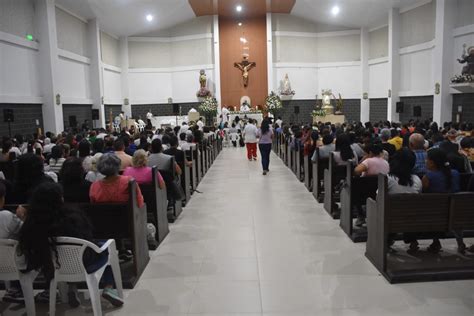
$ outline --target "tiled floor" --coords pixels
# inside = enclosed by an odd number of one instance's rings
[[[152,259],[136,288],[126,292],[126,302],[124,308],[113,310],[103,303],[104,311],[109,315],[257,315],[279,316],[318,315],[351,316],[420,315],[441,316],[474,315],[474,282],[468,281],[390,285],[364,257],[365,243],[353,244],[339,228],[339,222],[332,220],[283,163],[272,154],[271,173],[262,177],[260,162],[247,162],[243,150],[230,148],[223,151],[199,187],[203,194],[195,194],[178,221],[171,226],[171,233],[157,251],[152,254]],[[92,312],[85,302],[86,307],[70,310],[59,309],[58,315],[80,315]],[[18,315],[21,310],[13,311],[11,306],[0,305],[4,315]],[[40,313],[45,313],[46,308],[40,308]]]

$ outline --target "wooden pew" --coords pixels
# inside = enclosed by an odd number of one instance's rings
[[[319,148],[316,148],[316,161],[312,161],[312,190],[313,195],[318,202],[321,203],[324,201],[324,170],[328,168],[329,163],[329,159],[325,158],[324,159],[320,158],[319,153]]]
[[[376,200],[369,198],[367,202],[367,219],[368,237],[366,247],[366,256],[390,283],[468,279],[474,279],[474,254],[467,253],[463,255],[445,253],[441,256],[437,254],[431,254],[425,251],[419,251],[414,254],[415,260],[400,259],[396,254],[389,253],[388,240],[389,234],[418,233],[428,235],[423,238],[430,238],[429,234],[443,232],[448,233],[452,230],[474,230],[474,214],[471,209],[474,202],[474,193],[440,194],[400,194],[388,195],[387,177],[379,174],[378,183],[378,192]]]
[[[191,174],[192,170],[191,169],[192,167],[185,163],[182,167],[181,182],[181,183],[185,196],[184,201],[183,199],[182,203],[183,208],[190,200],[191,196]]]
[[[197,187],[197,174],[196,165],[197,151],[196,146],[185,152],[187,159],[187,160],[192,162],[192,165],[190,169],[190,194],[192,195],[196,189]]]
[[[156,227],[155,243],[148,242],[150,250],[155,250],[168,234],[169,230],[167,215],[167,208],[168,202],[166,189],[159,189],[158,172],[156,166],[152,168],[153,180],[151,184],[141,184],[139,185],[147,207],[147,221]]]
[[[339,202],[339,195],[337,191],[336,193],[336,188],[342,179],[344,179],[346,175],[346,166],[337,166],[334,160],[334,153],[329,154],[328,168],[324,170],[324,209],[335,219],[339,219],[340,215],[340,210],[336,203]]]
[[[167,208],[167,215],[169,223],[173,223],[179,216],[182,212],[182,205],[181,200],[175,200],[169,195],[170,189],[170,182],[174,180],[174,181],[178,181],[178,185],[181,186],[181,181],[180,177],[177,177],[176,171],[174,166],[175,164],[175,159],[172,155],[171,158],[170,169],[166,170],[160,169],[159,170],[165,180],[167,185],[168,197],[168,201],[174,201],[174,204],[171,209]]]
[[[287,155],[286,164],[290,170],[292,170],[293,156],[293,152],[291,149],[291,136],[287,137],[285,141],[286,143],[286,149]]]
[[[196,187],[201,182],[202,176],[202,151],[199,144],[196,144],[196,183]]]
[[[147,212],[146,205],[141,208],[138,208],[136,196],[136,183],[132,179],[129,184],[129,202],[124,204],[111,203],[91,204],[79,204],[79,206],[87,215],[92,222],[94,238],[101,239],[107,239],[112,238],[118,240],[124,239],[130,241],[131,249],[133,256],[132,261],[121,264],[122,278],[124,288],[133,288],[139,279],[149,261],[149,256],[147,240]]]
[[[375,199],[378,186],[378,176],[372,176],[362,177],[354,175],[353,172],[355,166],[355,162],[351,160],[349,164],[346,167],[346,179],[340,194],[341,207],[340,220],[340,226],[353,242],[365,242],[367,239],[367,231],[366,227],[354,227],[353,222],[353,218],[357,216],[356,211],[354,208],[357,203],[360,207],[366,204],[366,201],[368,197]]]
[[[304,158],[303,162],[304,176],[304,183],[309,192],[312,192],[312,187],[313,181],[312,176],[313,178],[313,173],[312,171],[313,165],[311,161],[312,153],[308,154],[310,155],[305,155]]]
[[[297,178],[300,182],[303,182],[304,180],[302,177],[302,160],[304,155],[303,150],[298,142],[295,153],[295,174]]]

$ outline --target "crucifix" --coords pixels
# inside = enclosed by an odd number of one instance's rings
[[[252,68],[256,66],[256,63],[254,62],[249,62],[248,60],[248,56],[244,55],[243,58],[242,62],[238,63],[234,63],[234,67],[239,69],[242,73],[242,75],[244,87],[246,87],[248,86],[248,82],[249,72]]]

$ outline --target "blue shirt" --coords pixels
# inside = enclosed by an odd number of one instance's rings
[[[427,171],[426,174],[429,180],[429,186],[426,191],[426,193],[455,193],[460,191],[460,176],[458,170],[451,169],[451,188],[449,191],[446,186],[446,179],[444,173],[441,171]]]
[[[426,168],[426,164],[427,152],[424,150],[414,150],[416,151],[412,151],[415,153],[416,159],[415,165],[413,169],[413,173],[419,175],[423,175],[427,172]]]

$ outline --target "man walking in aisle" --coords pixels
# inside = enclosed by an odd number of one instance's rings
[[[244,141],[246,145],[247,151],[247,157],[249,161],[256,160],[257,160],[257,134],[258,130],[253,119],[249,119],[249,123],[245,126],[243,134],[244,136]]]

